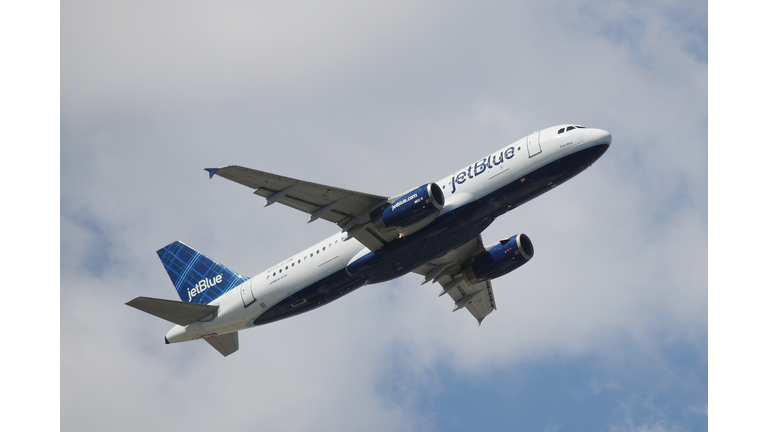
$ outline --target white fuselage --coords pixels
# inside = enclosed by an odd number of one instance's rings
[[[166,336],[166,340],[171,343],[197,339],[208,335],[229,333],[253,326],[254,319],[268,312],[272,306],[284,301],[303,289],[345,269],[350,262],[370,251],[354,238],[346,239],[347,233],[340,232],[271,267],[209,303],[219,307],[214,317],[185,326],[176,325]],[[570,125],[562,125],[542,130],[519,140],[456,172],[437,182],[445,196],[445,205],[440,214],[445,214],[469,204],[514,182],[525,182],[525,176],[568,155],[596,145],[610,143],[610,134],[604,130],[579,127],[565,131]]]

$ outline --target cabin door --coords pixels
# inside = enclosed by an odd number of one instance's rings
[[[527,145],[529,156],[530,158],[542,152],[539,140],[539,135],[541,133],[537,131],[527,137]]]
[[[247,307],[257,299],[253,295],[253,291],[251,286],[253,283],[253,277],[247,281],[241,284],[240,287],[242,300],[244,304],[244,307]]]

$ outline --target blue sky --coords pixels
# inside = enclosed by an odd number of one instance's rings
[[[360,4],[353,2],[254,4],[247,2],[135,2],[115,4],[75,1],[61,5],[60,198],[60,426],[62,430],[207,429],[235,430],[509,430],[696,431],[709,429],[708,241],[708,13],[706,1],[626,2],[459,3],[395,2]],[[331,224],[306,224],[306,216],[279,206],[267,207],[248,190],[220,179],[209,180],[203,168],[236,164],[369,193],[389,196],[443,176],[537,129],[572,122],[611,131],[613,147],[586,173],[496,221],[483,235],[486,243],[524,231],[536,244],[536,258],[526,266],[493,282],[499,308],[478,327],[469,314],[451,313],[452,303],[415,275],[362,289],[314,312],[240,333],[240,351],[226,359],[201,341],[165,346],[161,339],[171,325],[123,305],[138,295],[174,299],[174,292],[154,252],[174,240],[183,241],[244,275],[254,274],[337,230]]]

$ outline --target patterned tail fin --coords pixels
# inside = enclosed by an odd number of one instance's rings
[[[248,279],[209,258],[180,242],[176,241],[161,249],[157,252],[182,301],[201,304],[207,304]]]

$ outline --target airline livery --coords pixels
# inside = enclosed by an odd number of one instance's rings
[[[207,169],[211,178],[215,175],[244,185],[266,199],[266,206],[279,203],[309,214],[308,223],[322,218],[338,225],[342,231],[250,278],[241,275],[178,241],[170,244],[157,252],[182,301],[140,297],[131,300],[128,305],[176,324],[164,337],[167,344],[202,338],[225,356],[239,350],[238,331],[276,321],[315,309],[366,285],[391,280],[412,272],[425,276],[421,284],[438,282],[453,301],[453,310],[467,309],[479,323],[497,307],[490,281],[520,267],[534,257],[534,249],[530,238],[521,232],[485,248],[480,235],[496,218],[559,185],[583,171],[604,154],[612,140],[611,134],[603,130],[574,125],[560,125],[535,132],[433,183],[429,183],[389,198],[317,184],[237,166]]]

